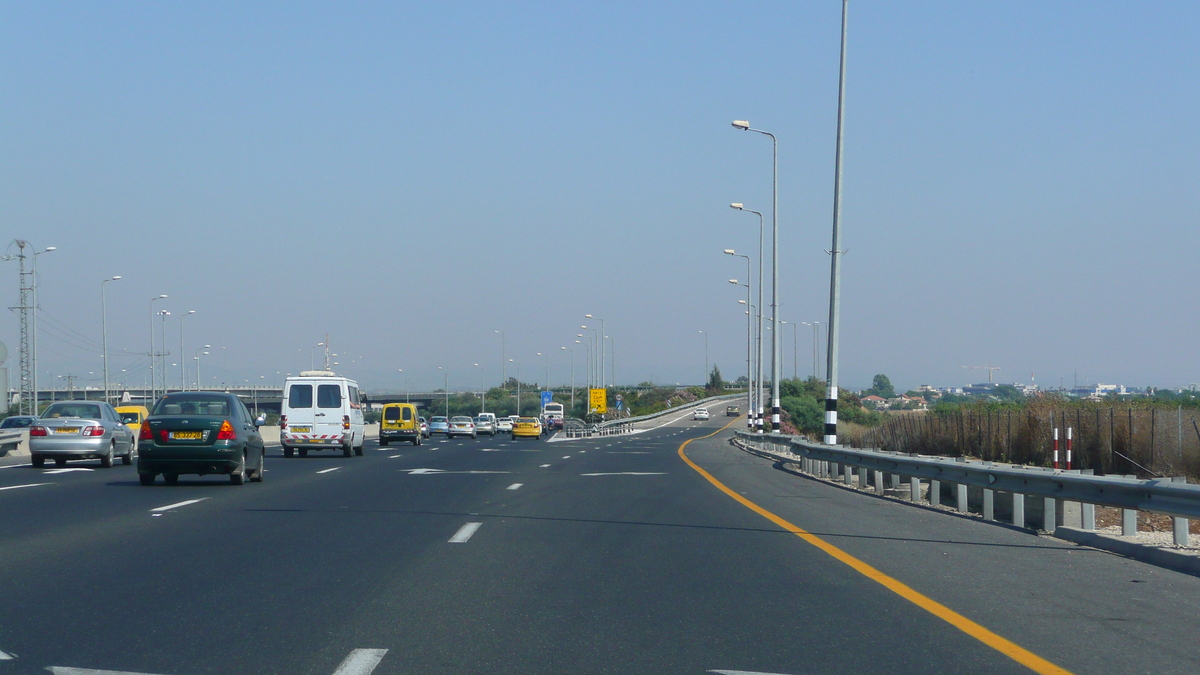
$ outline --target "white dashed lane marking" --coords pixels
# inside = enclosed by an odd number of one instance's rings
[[[638,476],[661,475],[667,475],[666,473],[660,472],[605,472],[603,473],[589,473],[579,474],[582,476],[603,476],[626,475]]]
[[[32,487],[53,484],[51,483],[36,483],[34,484],[28,484],[18,485],[12,486],[0,487],[0,491]]]
[[[546,468],[552,466],[549,464],[544,464],[539,467],[540,468]]]
[[[507,487],[506,489],[509,490],[516,490],[520,489],[523,485],[522,483],[515,483]]]
[[[155,508],[149,510],[154,513],[159,513],[178,508],[198,503],[206,500],[209,498],[197,498]]]
[[[483,523],[475,522],[470,522],[463,525],[448,541],[448,543],[466,543],[481,526]]]
[[[568,455],[567,456],[563,456],[562,459],[568,459],[572,456]]]
[[[388,651],[387,649],[355,649],[343,661],[333,675],[369,675],[378,665]]]
[[[343,467],[333,467],[331,468],[325,469],[315,472],[318,474],[323,474],[332,472],[338,470]]]

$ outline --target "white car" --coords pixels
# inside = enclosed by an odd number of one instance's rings
[[[496,420],[496,431],[500,432],[511,433],[513,427],[513,423],[511,419],[507,417],[501,417]]]
[[[694,411],[693,416],[693,420],[710,420],[710,414],[706,408],[699,408]]]

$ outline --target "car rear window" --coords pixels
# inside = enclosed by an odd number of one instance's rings
[[[342,404],[342,397],[340,385],[332,384],[323,384],[318,386],[317,393],[317,406],[320,408],[340,408]]]
[[[289,389],[288,404],[289,408],[311,408],[313,404],[313,398],[312,385],[306,384],[294,384]]]
[[[387,421],[396,421],[400,419],[400,408],[394,407],[390,407],[385,409],[384,414],[384,419]],[[407,408],[405,411],[407,412]]]
[[[406,407],[402,409],[402,419],[405,421],[412,421],[412,410]]]
[[[198,394],[175,394],[161,398],[155,406],[152,415],[200,415],[229,416],[231,413],[228,399],[218,396]]]
[[[50,406],[42,413],[41,417],[46,418],[65,418],[102,419],[99,405],[84,403],[55,403]]]
[[[138,412],[119,412],[118,414],[121,422],[126,424],[137,423],[140,421]]]

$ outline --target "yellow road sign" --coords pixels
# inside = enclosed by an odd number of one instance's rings
[[[600,388],[594,388],[589,390],[590,412],[598,414],[607,414],[607,394],[606,389]]]

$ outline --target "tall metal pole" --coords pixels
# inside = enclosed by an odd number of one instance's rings
[[[828,445],[837,445],[838,361],[838,349],[840,301],[840,220],[842,187],[844,104],[848,0],[843,0],[836,141],[834,198],[831,259],[830,312],[828,327],[828,344],[826,412],[824,442]]]
[[[32,360],[33,408],[33,414],[38,415],[38,399],[39,395],[38,380],[37,319],[37,314],[39,309],[38,290],[40,286],[40,279],[37,273],[37,258],[42,254],[56,250],[56,247],[48,247],[41,251],[37,251],[32,254],[33,259],[32,266],[32,293],[31,322],[30,326],[32,342],[32,350],[31,354]]]
[[[706,331],[698,330],[698,333],[704,334],[705,354],[705,364],[704,377],[702,382],[706,387],[709,375],[708,364],[708,335]]]
[[[506,367],[507,361],[505,351],[506,353],[506,339],[504,331],[494,330],[494,333],[499,333],[502,338],[502,388],[506,388],[507,384]]]
[[[756,373],[752,380],[754,387],[751,415],[755,428],[761,432],[763,427],[765,410],[762,393],[763,373],[763,366],[764,362],[762,349],[763,335],[763,315],[764,259],[764,217],[762,213],[754,210],[746,209],[739,203],[735,203],[730,206],[738,210],[743,210],[758,216],[760,221],[758,256],[758,281],[757,306],[758,310],[755,333],[755,364]]]
[[[573,415],[575,400],[575,392],[574,367],[573,350],[563,346],[561,349],[569,352],[570,356],[571,364],[571,407],[570,409]]]
[[[150,299],[150,335],[151,339],[149,356],[150,360],[149,366],[150,370],[150,383],[151,387],[150,398],[151,408],[157,399],[157,392],[155,374],[155,361],[156,357],[153,324],[153,318],[155,314],[153,307],[153,302],[169,297],[164,294]]]
[[[104,393],[105,401],[111,403],[110,397],[109,374],[109,366],[107,344],[106,309],[105,284],[111,281],[121,280],[122,276],[115,276],[101,281],[102,303],[102,341],[104,380]]]
[[[772,241],[772,290],[771,297],[773,326],[778,326],[778,269],[778,221],[777,217],[778,201],[778,183],[777,140],[775,136],[769,134],[772,140],[773,148],[773,209],[772,218],[773,222]],[[781,415],[780,392],[781,365],[779,355],[781,344],[780,331],[777,327],[772,334],[772,431],[777,434],[780,429]]]
[[[185,317],[195,314],[195,310],[190,310],[180,315],[180,357],[181,391],[188,389],[186,386],[185,363],[183,358],[184,352],[184,338],[183,321]]]
[[[164,395],[167,393],[167,383],[165,361],[165,356],[169,354],[165,349],[166,340],[165,329],[165,325],[166,317],[171,314],[165,310],[161,310],[157,313],[160,315],[160,327],[162,348],[160,365],[161,381],[162,386],[161,390]]]

